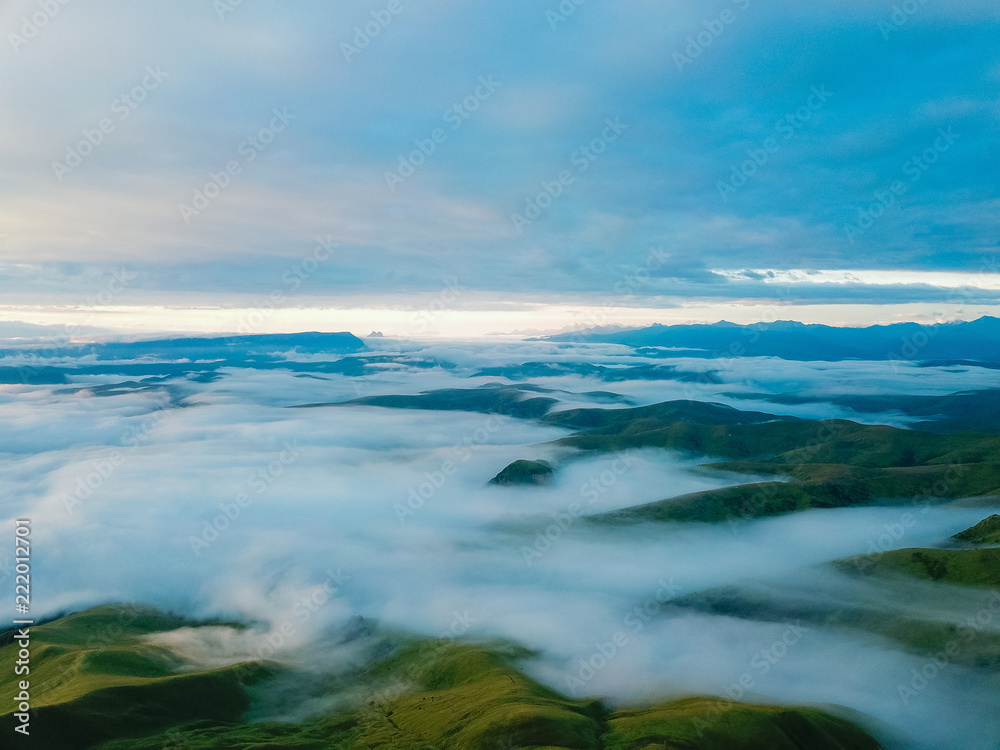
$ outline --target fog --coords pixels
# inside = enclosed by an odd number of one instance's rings
[[[857,602],[939,618],[932,596],[914,599],[904,586],[875,592],[824,565],[831,560],[867,552],[909,509],[893,507],[822,510],[740,524],[602,527],[578,517],[758,479],[700,469],[701,459],[650,449],[615,455],[580,454],[549,444],[569,431],[500,415],[340,406],[293,410],[290,406],[445,387],[472,387],[503,378],[468,376],[478,366],[525,360],[528,344],[476,347],[458,342],[423,352],[461,365],[466,371],[403,368],[356,379],[327,374],[308,379],[287,371],[226,368],[213,383],[173,379],[171,389],[101,397],[60,386],[0,386],[0,506],[6,519],[32,518],[34,614],[53,614],[111,601],[147,603],[186,614],[252,622],[251,630],[188,629],[156,637],[194,667],[233,663],[257,652],[265,636],[293,622],[278,657],[298,664],[300,650],[358,615],[416,633],[507,638],[541,652],[526,669],[566,694],[604,696],[615,705],[693,693],[733,696],[743,674],[752,675],[744,699],[843,705],[906,735],[900,747],[995,748],[1000,719],[989,705],[999,683],[986,673],[950,664],[905,704],[897,691],[928,659],[875,634],[809,626],[788,635],[789,623],[752,621],[667,606],[667,600],[712,588],[761,580],[774,597]],[[895,375],[872,363],[792,363],[731,361],[721,386],[647,380],[603,383],[574,376],[538,379],[565,408],[594,402],[585,392],[609,390],[643,403],[745,390],[843,392],[847,386],[893,392],[950,392],[958,375],[903,366]],[[996,510],[947,506],[924,509],[891,547],[933,545]],[[501,468],[518,458],[545,458],[558,467],[554,480],[543,486],[515,487],[486,484]],[[585,680],[580,665],[606,647],[621,630],[628,640]],[[780,641],[786,652],[763,672],[753,658]],[[570,354],[543,343],[530,351],[534,361]],[[800,416],[840,416],[836,406],[803,406]],[[76,387],[120,381],[120,376],[76,377]],[[326,667],[338,669],[356,655],[331,651]],[[656,614],[640,619],[630,613],[652,600]],[[983,387],[996,384],[997,373],[976,374]],[[971,613],[983,605],[965,593]],[[605,362],[622,356],[604,346]]]

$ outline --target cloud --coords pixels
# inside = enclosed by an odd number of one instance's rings
[[[0,102],[11,115],[0,148],[7,183],[0,218],[5,260],[81,264],[89,274],[115,263],[144,268],[143,292],[203,289],[206,294],[267,288],[283,264],[329,233],[344,247],[336,262],[312,280],[316,295],[383,290],[387,294],[433,289],[446,273],[462,278],[470,289],[592,294],[627,266],[641,264],[649,246],[665,244],[682,279],[698,284],[715,280],[698,269],[743,267],[888,268],[971,270],[993,249],[995,188],[986,158],[996,117],[995,97],[975,71],[996,69],[987,3],[923,7],[886,40],[878,28],[892,13],[854,3],[748,7],[682,71],[672,61],[715,17],[693,2],[670,6],[636,0],[611,6],[582,6],[553,29],[544,8],[528,2],[456,4],[442,0],[405,8],[348,63],[342,49],[372,17],[370,3],[306,4],[293,11],[271,3],[240,6],[220,20],[210,6],[182,9],[156,2],[137,9],[118,1],[96,7],[67,5],[25,45],[5,51],[13,72],[0,87]],[[849,242],[843,228],[904,172],[906,162],[934,142],[938,127],[954,127],[961,138],[871,230]],[[521,236],[508,219],[567,168],[575,180]],[[188,224],[177,212],[235,159],[241,172]],[[723,201],[718,187],[770,136],[781,146]],[[52,168],[104,119],[114,127],[61,182]],[[396,190],[384,178],[437,130],[447,135]],[[481,76],[494,76],[501,86],[454,127],[444,114],[474,94]],[[628,128],[581,171],[572,162],[617,116]],[[259,150],[239,151],[270,120],[275,107],[295,117]],[[50,301],[87,293],[87,288],[37,282],[20,290]],[[17,35],[33,2],[8,5],[2,24]],[[131,106],[119,102],[143,86],[150,65],[168,74]],[[818,86],[833,93],[807,117],[801,114]],[[727,285],[710,290],[720,300],[754,296]],[[790,137],[776,125],[791,115]]]
[[[898,706],[894,682],[921,661],[888,642],[822,629],[812,630],[775,669],[762,676],[749,665],[756,652],[782,637],[783,625],[699,614],[660,615],[635,632],[628,614],[666,585],[673,596],[758,578],[780,595],[825,603],[853,585],[814,571],[823,562],[865,551],[904,510],[886,507],[816,511],[731,527],[700,525],[599,529],[579,521],[577,506],[589,514],[753,479],[702,471],[693,459],[645,449],[622,456],[574,455],[545,444],[567,432],[532,422],[481,414],[356,407],[289,409],[290,405],[385,393],[415,393],[432,388],[474,386],[497,378],[467,377],[480,366],[529,361],[597,361],[612,365],[644,360],[610,345],[574,348],[547,342],[477,344],[454,342],[435,345],[402,344],[408,355],[452,363],[448,368],[393,369],[361,378],[228,368],[212,383],[175,380],[173,402],[156,392],[100,397],[37,386],[0,386],[0,420],[4,427],[0,471],[9,516],[30,518],[39,553],[33,564],[51,613],[112,600],[143,602],[197,616],[249,620],[252,630],[177,631],[158,640],[193,666],[229,663],[251,653],[289,621],[295,628],[276,657],[294,664],[324,634],[358,615],[432,636],[459,626],[471,635],[509,638],[541,651],[531,669],[544,681],[567,691],[566,676],[619,629],[629,629],[631,642],[584,690],[620,703],[694,691],[721,694],[748,669],[756,676],[754,699],[837,702],[937,742],[937,713]],[[721,383],[706,385],[626,380],[612,386],[642,404],[681,396],[742,403],[719,395],[734,390],[816,393],[817,404],[772,409],[821,417],[842,413],[821,401],[825,392],[939,392],[970,387],[969,373],[904,368],[890,376],[869,364],[683,360],[671,363],[718,368]],[[982,711],[983,676],[957,667],[920,698],[947,706],[978,732],[993,731],[992,713]],[[899,546],[932,543],[976,522],[987,510],[942,508],[930,510]],[[517,458],[547,458],[561,467],[551,485],[525,488],[489,487],[486,480]],[[565,409],[594,401],[581,393],[609,386],[573,376],[542,379]],[[336,670],[364,654],[333,649],[323,663]],[[995,387],[996,372],[976,372],[977,382]],[[114,380],[106,376],[80,376],[78,385]],[[546,545],[537,540],[548,527],[557,527]],[[401,345],[385,340],[384,353]]]

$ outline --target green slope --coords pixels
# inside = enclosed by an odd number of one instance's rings
[[[855,725],[813,708],[746,705],[711,699],[681,700],[642,710],[612,712],[598,700],[568,698],[532,680],[516,664],[532,655],[514,646],[405,638],[385,656],[357,666],[339,707],[301,723],[264,722],[248,724],[243,718],[251,699],[241,666],[175,674],[176,659],[146,644],[143,636],[162,629],[199,625],[148,610],[123,615],[122,608],[102,607],[32,628],[39,671],[58,666],[70,677],[66,682],[46,687],[32,670],[33,701],[39,708],[32,718],[32,748],[127,750],[238,748],[311,748],[329,750],[470,750],[512,748],[563,750],[638,749],[648,737],[672,747],[804,750],[830,747],[877,748],[878,744]],[[15,721],[10,713],[0,715],[0,731],[11,732]],[[276,669],[256,670],[260,680],[276,680]],[[1,658],[10,659],[12,644],[3,647]],[[12,685],[3,683],[5,698]]]
[[[125,606],[102,606],[64,617],[49,623],[31,628],[31,667],[32,703],[34,707],[63,703],[99,689],[141,684],[173,675],[179,661],[166,649],[144,644],[142,637],[152,633],[179,628],[189,624],[185,619],[164,614],[149,608]],[[13,654],[18,647],[10,640],[14,631],[3,633],[0,663],[13,663]],[[13,691],[18,678],[10,669],[0,673],[0,692]]]
[[[1000,515],[994,514],[972,527],[954,535],[952,538],[968,543],[979,544],[1000,544]]]
[[[477,389],[446,389],[431,391],[415,395],[384,395],[359,398],[344,402],[305,404],[292,408],[362,406],[377,406],[387,408],[454,411],[453,410],[509,415],[518,418],[535,419],[543,416],[559,402],[555,398],[528,395],[534,392],[550,392],[549,389],[526,385],[514,385],[489,384]]]
[[[1000,436],[971,434],[942,435],[839,420],[812,422],[776,418],[760,422],[766,415],[704,405],[697,407],[673,402],[652,408],[618,409],[602,416],[586,409],[568,418],[571,423],[591,426],[556,443],[589,451],[612,452],[644,447],[657,447],[730,460],[709,464],[708,468],[753,475],[773,475],[790,481],[765,482],[686,495],[592,517],[598,523],[633,523],[651,521],[717,521],[770,516],[813,508],[844,507],[889,502],[941,501],[954,498],[1000,495]],[[559,412],[547,416],[546,422],[563,413]],[[729,423],[716,423],[728,417]]]
[[[676,419],[672,416],[654,417],[639,414],[628,416],[637,409],[618,409],[611,412],[623,412],[617,418],[562,439],[558,443],[586,450],[615,451],[631,448],[658,447],[735,460],[752,460],[760,462],[845,464],[872,468],[921,466],[934,464],[996,462],[1000,456],[1000,436],[973,434],[941,435],[880,425],[864,425],[845,420],[797,421],[775,417],[763,422],[740,422],[744,417],[735,416],[757,413],[736,412],[731,422],[709,423]]]
[[[654,521],[677,521],[717,522],[766,517],[815,508],[863,506],[885,501],[907,503],[921,501],[936,502],[954,498],[1000,495],[1000,464],[981,464],[865,469],[843,464],[786,464],[739,462],[708,465],[709,467],[751,474],[779,474],[794,480],[754,483],[694,493],[587,517],[590,522],[605,524],[624,524]]]
[[[1000,548],[962,550],[946,549],[913,549],[896,550],[851,558],[838,562],[838,567],[852,572],[883,577],[898,575],[965,586],[983,587],[1000,586]]]
[[[144,607],[110,605],[91,609],[30,628],[31,674],[18,677],[11,668],[0,673],[0,695],[3,699],[0,732],[13,737],[13,700],[19,679],[29,679],[33,715],[31,726],[32,747],[87,747],[109,738],[149,733],[183,721],[207,718],[214,720],[236,720],[249,706],[245,690],[231,669],[185,674],[176,673],[182,662],[169,650],[146,643],[145,635],[188,626],[219,624],[194,622]],[[4,632],[0,649],[0,663],[13,665],[18,645],[11,641],[13,631]]]
[[[657,750],[661,748],[696,748],[700,750],[795,750],[802,747],[817,750],[878,750],[879,744],[864,732],[847,722],[815,709],[804,708],[792,709],[775,706],[755,706],[705,698],[693,698],[642,710],[618,712],[610,719],[603,750]]]
[[[142,736],[194,721],[237,722],[249,706],[248,696],[234,668],[188,675],[180,675],[111,687],[98,688],[65,702],[41,707],[35,712],[31,722],[32,747],[53,748],[89,748],[111,739]],[[8,714],[0,717],[0,732],[13,737],[14,717]]]
[[[951,650],[949,644],[956,643],[961,647],[949,655],[950,662],[967,667],[997,670],[1000,666],[1000,633],[969,627],[967,618],[989,605],[988,596],[973,601],[907,585],[904,578],[879,581],[884,585],[872,592],[857,591],[858,596],[844,596],[843,591],[814,588],[806,590],[782,588],[779,592],[748,581],[740,585],[713,588],[671,600],[672,607],[726,617],[773,623],[798,623],[811,628],[825,628],[870,633],[893,641],[900,647],[919,656]],[[891,606],[894,601],[904,601],[913,606],[915,612],[934,612],[934,616],[924,617]],[[857,574],[855,562],[836,563],[843,572]]]
[[[777,475],[798,480],[792,483],[764,483],[676,498],[595,518],[598,522],[621,523],[648,521],[713,521],[774,515],[807,509],[871,504],[882,499],[949,498],[1000,494],[1000,437],[981,435],[940,435],[840,420],[811,421],[759,412],[743,411],[721,404],[682,400],[629,408],[581,408],[552,412],[556,399],[530,396],[543,388],[492,384],[474,389],[447,389],[410,396],[378,396],[350,401],[345,405],[374,405],[394,408],[459,410],[504,413],[578,431],[555,443],[587,451],[614,452],[648,446],[728,459],[711,467],[740,473]],[[540,468],[536,462],[516,461],[490,480],[492,484],[535,483],[549,475],[551,467]]]
[[[544,484],[553,476],[553,470],[551,464],[543,460],[525,460],[521,459],[513,462],[500,471],[494,478],[490,480],[490,484],[505,485],[521,485]]]
[[[610,409],[580,408],[555,412],[544,417],[544,422],[569,428],[599,431],[605,434],[610,434],[624,430],[653,429],[678,422],[708,425],[758,424],[776,421],[795,423],[804,421],[794,417],[739,410],[723,404],[686,400],[677,400],[638,407]]]
[[[802,404],[831,403],[862,413],[897,413],[912,417],[925,417],[926,420],[911,425],[916,429],[942,433],[961,432],[1000,433],[1000,391],[993,389],[965,391],[942,395],[889,394],[869,395],[803,395],[796,393],[771,394],[767,393],[726,393],[729,398],[760,400],[778,404]]]
[[[628,524],[650,522],[720,522],[742,518],[752,518],[783,514],[818,507],[837,507],[868,504],[871,500],[871,494],[863,484],[848,481],[814,483],[772,482],[750,484],[695,493],[588,517],[588,522],[603,524]]]
[[[727,460],[708,465],[723,471],[782,477],[793,482],[774,482],[705,492],[593,517],[598,523],[629,523],[649,521],[715,521],[763,517],[808,509],[867,505],[883,501],[916,501],[1000,495],[1000,435],[958,433],[947,435],[839,420],[812,421],[754,411],[742,411],[722,404],[680,400],[629,408],[579,408],[552,412],[557,400],[530,394],[548,390],[536,386],[491,384],[479,388],[438,390],[412,396],[375,396],[346,403],[412,409],[464,410],[507,414],[577,431],[572,435],[555,441],[555,445],[607,453],[650,447]],[[532,472],[517,462],[492,480],[496,483],[518,482]]]

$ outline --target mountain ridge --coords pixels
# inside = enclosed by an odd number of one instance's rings
[[[976,320],[929,324],[909,322],[855,328],[785,321],[766,322],[744,325],[721,321],[711,324],[665,325],[661,324],[610,333],[575,332],[545,337],[541,340],[559,342],[623,344],[634,348],[649,347],[678,350],[673,356],[714,357],[772,356],[795,361],[835,361],[849,359],[904,361],[945,360],[967,360],[1000,363],[1000,318],[984,316]]]

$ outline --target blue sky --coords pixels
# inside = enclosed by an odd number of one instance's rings
[[[971,317],[994,310],[999,292],[1000,200],[997,187],[1000,111],[1000,10],[993,1],[901,3],[618,0],[614,3],[538,1],[268,2],[264,0],[149,2],[10,2],[1,10],[0,91],[0,284],[5,318],[58,323],[58,311],[93,306],[248,309],[278,292],[271,305],[321,310],[419,308],[460,287],[454,307],[490,311],[560,306],[639,309],[620,318],[754,318],[765,305],[788,308],[783,317],[836,319],[854,323],[910,317]],[[107,294],[114,272],[129,274],[123,290]]]

